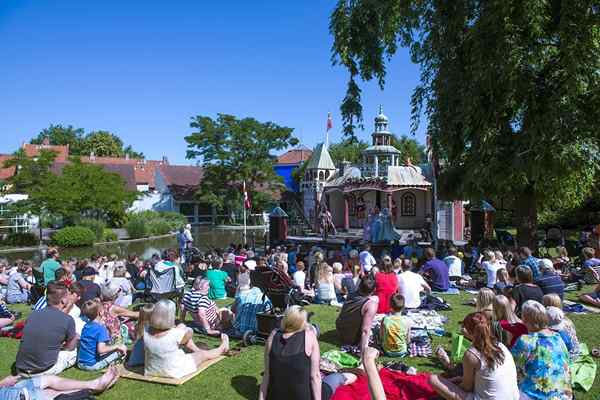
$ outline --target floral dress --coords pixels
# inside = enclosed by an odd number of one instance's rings
[[[569,367],[569,353],[563,340],[558,333],[548,334],[538,332],[520,336],[512,349],[513,355],[517,369],[519,382],[519,389],[533,400],[571,400],[573,395],[571,384],[571,375]]]

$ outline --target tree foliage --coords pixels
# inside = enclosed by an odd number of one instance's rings
[[[332,144],[329,147],[329,152],[334,163],[338,164],[344,161],[347,161],[353,164],[359,164],[362,160],[362,153],[368,146],[367,142],[360,140],[355,140],[347,138]]]
[[[412,59],[421,66],[421,81],[412,95],[412,129],[416,131],[422,114],[427,117],[433,151],[443,167],[440,183],[444,189],[458,196],[479,197],[496,196],[506,192],[516,200],[519,239],[522,244],[532,244],[537,211],[553,206],[572,207],[584,200],[593,183],[598,163],[600,106],[600,5],[597,0],[564,1],[556,0],[508,0],[485,2],[458,0],[443,2],[428,0],[398,2],[390,0],[372,1],[339,1],[331,17],[330,29],[334,36],[333,61],[344,65],[350,73],[350,86],[341,108],[348,130],[362,121],[360,90],[352,87],[359,78],[365,80],[376,79],[381,87],[385,85],[386,61],[394,55],[399,45],[409,47]]]
[[[399,137],[395,136],[392,139],[392,145],[401,151],[401,162],[407,162],[409,158],[412,164],[420,164],[426,162],[425,147],[414,139],[405,135]]]
[[[70,155],[79,156],[86,156],[93,152],[96,156],[105,157],[121,157],[128,155],[132,158],[144,158],[143,153],[135,151],[131,145],[125,146],[122,140],[116,135],[110,132],[101,130],[91,132],[85,134],[84,129],[71,126],[55,125],[50,124],[50,127],[44,129],[34,138],[29,142],[33,144],[42,144],[46,138],[51,145],[69,145],[69,151]]]
[[[246,187],[253,205],[259,209],[272,200],[272,194],[280,190],[283,186],[281,178],[273,170],[275,158],[270,152],[282,150],[299,142],[292,134],[293,129],[280,126],[272,122],[260,122],[252,118],[239,119],[232,115],[218,114],[216,120],[206,116],[194,116],[189,126],[197,130],[185,138],[188,144],[187,159],[197,159],[202,165],[204,174],[198,194],[201,200],[221,208],[238,209],[242,206],[242,182],[246,181]]]

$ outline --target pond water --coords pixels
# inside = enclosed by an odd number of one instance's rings
[[[163,251],[168,248],[176,248],[177,244],[175,236],[137,241],[129,241],[97,245],[92,247],[72,248],[67,248],[61,249],[61,258],[65,259],[70,257],[85,258],[95,254],[100,255],[107,255],[116,254],[123,258],[132,253],[136,253],[145,259],[150,258],[152,254]],[[243,229],[227,229],[211,227],[195,227],[193,230],[194,242],[196,247],[203,251],[219,248],[221,249],[226,247],[231,243],[241,243],[243,240]],[[42,255],[40,251],[19,252],[5,253],[0,254],[0,258],[6,258],[10,261],[19,258],[33,260],[37,263],[41,262]],[[249,228],[247,233],[249,245],[255,247],[263,246],[265,242],[264,239],[265,230],[263,228],[253,229]]]

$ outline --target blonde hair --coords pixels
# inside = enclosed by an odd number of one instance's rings
[[[324,280],[329,280],[329,277],[333,270],[327,263],[324,262],[319,265],[318,278],[319,281]]]
[[[144,331],[147,325],[149,325],[151,317],[155,307],[154,303],[146,303],[139,311],[139,315],[136,326],[135,330],[136,334],[136,339],[138,340],[142,338],[144,334]]]
[[[562,246],[558,246],[557,249],[558,255],[561,257],[568,257],[568,252],[566,248],[567,247]]]
[[[546,310],[544,306],[538,302],[533,300],[527,300],[522,307],[522,318],[524,322],[534,328],[534,332],[539,331],[548,327],[549,323],[549,319]]]
[[[548,293],[550,294],[545,294],[543,297],[543,305],[547,307],[553,306],[554,307],[561,308],[562,310],[562,301],[559,295],[555,293]]]
[[[284,333],[288,333],[298,331],[304,329],[307,323],[307,312],[297,305],[293,305],[288,307],[285,311],[281,323],[281,328]]]
[[[159,331],[163,331],[171,329],[175,326],[175,316],[176,306],[174,302],[166,299],[162,299],[157,302],[151,315],[150,320],[149,326],[154,329]]]
[[[495,260],[495,253],[491,250],[485,250],[483,253],[486,260],[491,261]]]
[[[498,250],[494,252],[494,253],[496,260],[504,260],[504,256],[502,252]]]
[[[490,305],[493,305],[495,297],[495,293],[491,289],[487,288],[483,288],[479,290],[479,291],[476,297],[476,311],[483,311],[489,308]]]
[[[515,323],[520,321],[514,312],[510,300],[506,296],[502,295],[495,295],[493,305],[494,315],[494,319],[497,321],[507,320],[510,323]]]
[[[334,262],[333,265],[333,271],[336,273],[341,273],[343,269],[343,267],[341,263],[339,262]]]
[[[502,282],[504,282],[508,283],[509,279],[509,275],[507,270],[505,268],[501,268],[497,270],[497,281],[501,281],[501,277],[503,279]]]

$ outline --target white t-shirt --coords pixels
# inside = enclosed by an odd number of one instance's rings
[[[305,279],[306,275],[304,271],[297,270],[293,275],[293,277],[294,283],[302,289],[304,289],[305,285]]]
[[[161,336],[153,336],[147,332],[143,335],[145,354],[145,374],[147,375],[179,379],[184,376],[191,374],[196,370],[196,365],[191,355],[186,353],[180,348],[180,344],[186,333],[186,329],[176,328],[172,328]]]
[[[486,286],[489,288],[493,288],[496,282],[497,276],[497,271],[503,267],[500,263],[496,262],[492,263],[488,261],[484,261],[482,264],[482,268],[486,271],[487,281]]]
[[[74,304],[70,310],[68,314],[68,315],[72,317],[75,323],[75,327],[77,335],[81,335],[82,330],[85,325],[85,322],[81,319],[80,314],[81,316],[81,312],[78,306]]]
[[[452,277],[458,277],[462,276],[462,263],[461,259],[455,256],[446,256],[448,257],[444,258],[444,262],[448,265],[449,271],[449,276]]]
[[[371,271],[372,267],[376,265],[376,261],[375,259],[369,251],[365,250],[359,254],[359,262],[362,269],[367,273]]]
[[[474,385],[473,390],[473,399],[506,400],[518,400],[520,395],[517,383],[517,376],[516,367],[511,352],[502,343],[498,343],[498,346],[501,350],[504,356],[504,362],[493,369],[488,368],[485,360],[477,350],[472,346],[468,351],[480,360],[480,368],[475,371]]]
[[[423,289],[423,285],[426,283],[422,276],[411,271],[407,271],[398,275],[398,293],[404,297],[405,301],[405,308],[418,308],[421,302],[420,293]]]

